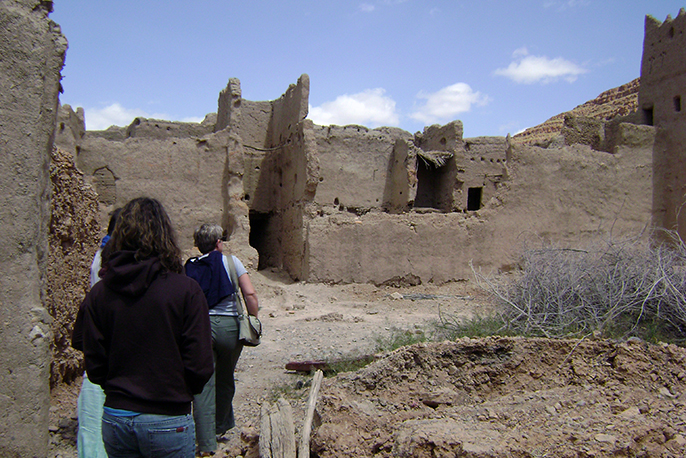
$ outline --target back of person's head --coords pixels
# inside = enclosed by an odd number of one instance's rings
[[[107,261],[112,253],[125,250],[134,251],[136,260],[140,261],[152,257],[158,257],[164,269],[178,273],[182,273],[181,253],[176,243],[174,231],[169,216],[160,202],[152,198],[142,197],[130,201],[120,210],[113,232],[112,237],[107,245],[107,253],[103,252],[103,262]]]
[[[109,214],[110,217],[107,232],[107,234],[111,236],[114,230],[114,228],[120,212],[121,212],[122,208],[118,208],[114,210]]]
[[[194,233],[194,243],[201,253],[205,254],[214,250],[216,246],[217,241],[224,238],[223,235],[223,230],[221,226],[216,224],[206,223],[200,226]]]

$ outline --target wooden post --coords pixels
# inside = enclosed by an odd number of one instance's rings
[[[281,398],[274,404],[264,404],[261,409],[260,435],[259,442],[259,452],[261,458],[296,458],[295,430],[294,425],[291,406],[285,399]]]
[[[298,454],[298,458],[310,458],[310,438],[313,418],[315,410],[318,394],[321,384],[323,378],[323,374],[322,370],[317,370],[313,378],[310,392],[308,400],[308,408],[303,426],[301,440],[299,445]]]
[[[269,403],[265,402],[261,407],[260,425],[259,446],[259,458],[272,458],[271,447],[271,425],[269,411]]]

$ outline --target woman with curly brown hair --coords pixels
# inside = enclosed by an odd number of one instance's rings
[[[106,394],[102,426],[103,441],[109,457],[193,457],[195,453],[195,430],[191,412],[192,395],[200,393],[213,372],[211,332],[206,299],[198,284],[183,274],[183,266],[170,219],[159,201],[148,198],[139,198],[131,201],[122,208],[110,240],[102,253],[101,279],[86,296],[80,310],[74,333],[74,346],[82,345],[88,377],[92,382],[102,386]]]

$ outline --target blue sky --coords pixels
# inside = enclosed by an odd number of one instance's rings
[[[395,126],[414,133],[431,124],[444,124],[457,118],[464,123],[464,137],[514,134],[598,96],[602,92],[628,82],[639,76],[646,14],[663,22],[669,14],[675,18],[686,0],[285,0],[164,0],[55,0],[51,19],[59,24],[69,43],[63,75],[60,103],[84,108],[88,130],[127,125],[137,116],[178,121],[201,121],[207,113],[217,112],[217,97],[232,76],[240,79],[244,99],[258,101],[277,99],[304,72],[310,76],[310,117],[316,124],[359,124],[370,127]]]

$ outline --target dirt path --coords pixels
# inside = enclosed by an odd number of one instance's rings
[[[232,456],[246,448],[246,443],[240,436],[255,437],[259,429],[260,406],[284,391],[293,396],[307,393],[307,388],[293,389],[306,383],[309,377],[285,370],[285,364],[292,360],[337,359],[343,356],[368,353],[376,347],[377,339],[388,335],[398,329],[416,331],[439,318],[439,312],[453,316],[467,316],[473,313],[485,313],[485,308],[474,296],[479,293],[467,283],[452,283],[438,287],[431,285],[411,287],[378,287],[368,284],[338,285],[313,284],[293,282],[283,275],[266,271],[251,274],[251,278],[258,292],[264,333],[261,345],[254,348],[245,348],[237,367],[237,391],[234,403],[237,427],[226,436],[227,442],[220,444],[220,452],[226,456]],[[51,456],[66,458],[76,457],[73,443],[76,425],[76,401],[80,379],[72,385],[61,386],[53,391],[53,406],[51,410]],[[293,399],[295,422],[299,422],[304,413]]]
[[[305,412],[304,401],[308,391],[309,376],[284,370],[289,361],[317,360],[334,360],[353,355],[369,355],[376,347],[379,339],[404,330],[417,333],[439,319],[439,312],[451,316],[469,316],[474,313],[485,313],[485,307],[476,300],[475,291],[468,283],[454,283],[437,287],[431,285],[410,287],[378,287],[369,284],[335,285],[293,283],[275,274],[257,274],[253,280],[260,292],[261,310],[260,314],[264,328],[263,344],[255,348],[245,348],[237,368],[237,392],[234,404],[238,428],[226,436],[230,441],[221,447],[230,456],[245,448],[245,441],[239,437],[255,437],[259,431],[260,409],[263,402],[272,401],[279,395],[286,395],[293,405],[296,424],[300,424]]]

